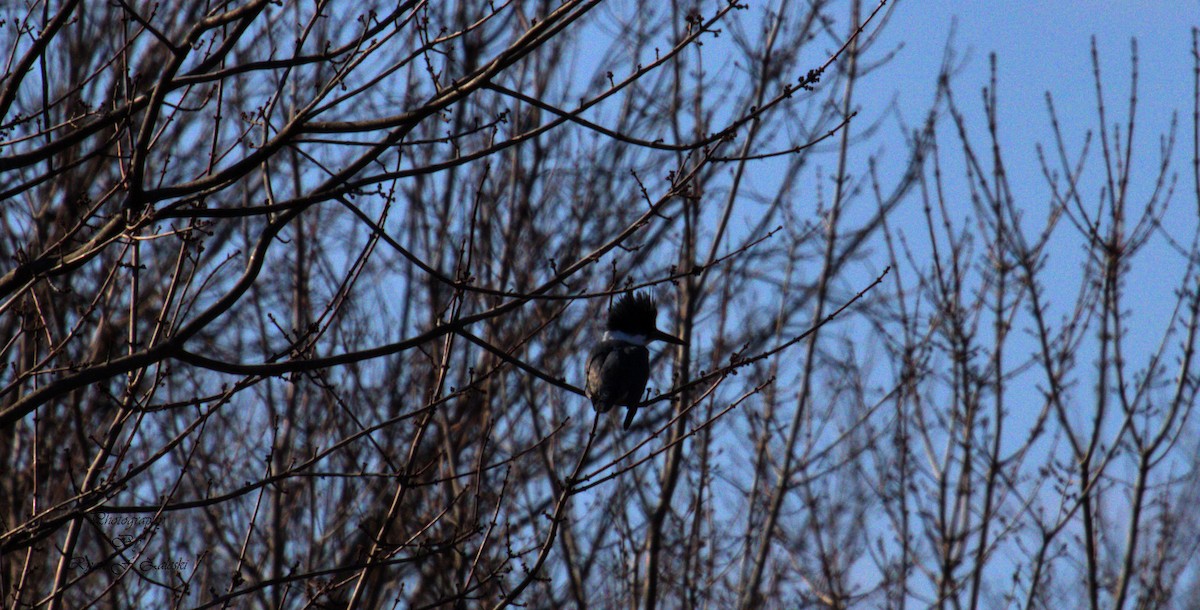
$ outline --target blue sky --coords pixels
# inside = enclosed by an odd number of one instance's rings
[[[885,29],[884,40],[904,44],[893,64],[880,72],[875,84],[881,93],[895,94],[909,121],[919,120],[922,107],[928,104],[932,82],[953,24],[957,24],[952,40],[963,69],[954,77],[959,104],[978,128],[977,138],[984,137],[979,90],[988,82],[989,54],[995,52],[997,59],[1000,128],[1017,193],[1044,196],[1044,182],[1037,164],[1035,144],[1052,142],[1044,94],[1052,94],[1069,144],[1077,151],[1086,130],[1096,128],[1096,101],[1090,52],[1091,38],[1095,37],[1104,84],[1109,122],[1125,122],[1130,79],[1131,40],[1136,38],[1139,58],[1138,128],[1134,141],[1150,159],[1157,159],[1157,136],[1168,131],[1172,111],[1180,111],[1176,163],[1190,160],[1190,127],[1192,76],[1191,50],[1192,28],[1200,26],[1200,0],[1129,2],[990,2],[973,0],[958,2],[898,2],[892,14],[893,22]],[[870,116],[868,95],[858,98]],[[914,86],[901,85],[910,78]]]
[[[989,80],[989,54],[996,53],[1001,143],[1016,202],[1031,221],[1045,216],[1049,193],[1037,156],[1038,143],[1053,151],[1053,139],[1045,96],[1048,91],[1053,97],[1070,155],[1078,155],[1088,131],[1094,132],[1082,186],[1084,203],[1095,205],[1103,182],[1103,161],[1098,144],[1097,106],[1090,45],[1094,36],[1103,80],[1108,126],[1119,123],[1123,134],[1128,115],[1132,40],[1137,39],[1139,83],[1131,205],[1136,213],[1155,186],[1160,137],[1168,133],[1173,111],[1179,120],[1171,165],[1178,180],[1165,223],[1175,238],[1187,243],[1198,219],[1190,165],[1192,154],[1192,29],[1200,25],[1200,0],[1129,2],[988,2],[977,0],[954,2],[900,1],[894,6],[878,50],[900,46],[894,61],[863,81],[858,100],[868,121],[894,100],[909,126],[919,122],[932,97],[934,79],[949,38],[961,68],[953,79],[956,101],[967,117],[975,147],[986,147],[987,139],[980,92]],[[1157,237],[1134,261],[1137,307],[1133,314],[1133,341],[1144,338],[1146,345],[1131,352],[1144,354],[1161,340],[1185,263]],[[1081,239],[1072,227],[1058,227],[1062,247],[1053,252],[1049,278],[1060,281],[1066,293],[1057,300],[1065,306],[1080,283]],[[969,194],[962,186],[962,156],[948,120],[941,125],[943,171],[949,186],[946,199],[961,204],[962,218],[968,214]],[[891,120],[883,158],[896,157],[903,148],[898,123]],[[1027,232],[1040,228],[1040,222],[1027,222]],[[907,226],[906,233],[923,230],[920,226]]]
[[[893,22],[885,31],[885,40],[903,40],[904,47],[887,74],[893,78],[897,73],[929,78],[937,65],[952,22],[956,22],[955,47],[969,59],[958,79],[959,85],[971,85],[975,90],[987,80],[987,54],[997,53],[1004,122],[1013,127],[1029,127],[1040,133],[1046,126],[1043,93],[1053,92],[1060,109],[1095,112],[1089,45],[1095,35],[1104,75],[1112,77],[1111,85],[1121,84],[1120,92],[1127,91],[1131,39],[1138,39],[1144,109],[1147,117],[1187,102],[1191,86],[1190,60],[1191,28],[1200,25],[1200,0],[1125,2],[992,2],[969,0],[958,2],[898,2],[892,13]],[[920,96],[917,103],[927,94],[921,87],[907,89]]]
[[[1120,124],[1123,139],[1128,115],[1132,40],[1137,39],[1139,83],[1130,206],[1136,215],[1154,186],[1158,168],[1160,138],[1169,132],[1173,112],[1179,122],[1170,166],[1178,181],[1164,222],[1167,232],[1187,245],[1199,221],[1192,172],[1193,28],[1200,26],[1200,0],[1093,2],[986,2],[978,0],[942,2],[898,1],[876,52],[902,45],[893,62],[862,81],[857,98],[862,109],[860,129],[894,102],[910,128],[918,125],[933,96],[933,84],[949,38],[962,68],[952,80],[957,103],[966,115],[974,145],[985,152],[989,148],[980,91],[989,82],[989,54],[996,53],[1001,144],[1014,197],[1028,220],[1026,232],[1036,232],[1049,206],[1049,191],[1038,161],[1037,144],[1053,148],[1053,137],[1045,96],[1052,94],[1070,155],[1078,155],[1088,130],[1094,133],[1081,189],[1084,204],[1094,206],[1104,182],[1104,166],[1098,143],[1097,104],[1090,45],[1094,36],[1103,83],[1108,125]],[[1130,316],[1126,345],[1132,369],[1141,369],[1163,338],[1187,262],[1158,234],[1134,260],[1124,305]],[[1082,280],[1083,237],[1065,221],[1057,230],[1043,282],[1049,299],[1062,310],[1072,305]],[[951,122],[944,120],[939,129],[946,197],[960,226],[970,212],[970,195],[963,186],[963,162]],[[1013,420],[1006,429],[1014,444],[1023,438],[1034,407],[1040,403],[1037,374],[1019,377],[1010,387]],[[910,196],[894,224],[909,235],[910,243],[923,244],[924,229],[917,197]],[[1095,355],[1085,353],[1079,358],[1079,385],[1074,393],[1083,418],[1093,394]],[[883,160],[900,156],[905,147],[895,120],[884,123],[891,134],[859,153],[864,156],[880,152]],[[1029,326],[1027,314],[1018,315],[1007,357],[1017,361],[1026,358],[1035,349],[1023,333]],[[887,262],[870,260],[855,281],[863,283]],[[1178,335],[1168,340],[1168,354],[1177,353]],[[910,270],[898,269],[910,287],[915,278]],[[1087,340],[1094,343],[1096,329],[1091,329]],[[1115,467],[1109,475],[1124,473]]]

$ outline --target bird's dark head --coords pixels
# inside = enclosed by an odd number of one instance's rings
[[[659,340],[676,344],[684,344],[685,342],[656,328],[657,307],[652,299],[648,295],[641,293],[629,293],[620,298],[610,311],[606,327],[610,334],[620,333],[631,338],[642,338],[642,343],[654,340]]]

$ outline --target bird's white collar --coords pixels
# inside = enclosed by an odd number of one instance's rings
[[[641,346],[646,346],[648,342],[648,336],[637,334],[631,334],[620,331],[613,331],[609,330],[604,333],[603,338],[604,341],[616,341]]]

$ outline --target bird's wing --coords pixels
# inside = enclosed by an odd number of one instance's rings
[[[589,357],[585,390],[597,411],[605,412],[615,406],[636,404],[641,400],[649,375],[649,358],[647,349],[641,346],[611,342],[605,342],[598,346]]]
[[[629,388],[624,404],[629,407],[623,422],[623,429],[628,430],[637,412],[636,404],[641,403],[649,375],[649,352],[644,346],[629,346],[626,350],[626,357],[640,364],[633,368],[634,373],[628,378]]]
[[[592,402],[594,409],[601,412],[605,412],[611,409],[615,403],[604,383],[605,379],[606,359],[614,353],[607,344],[603,343],[595,348],[589,356],[586,371],[586,377],[585,392]]]
[[[628,383],[629,391],[624,404],[629,405],[636,404],[642,401],[645,390],[649,378],[650,366],[648,349],[643,346],[632,345],[624,348],[625,356],[636,362],[637,366],[632,370],[636,371],[629,377]]]

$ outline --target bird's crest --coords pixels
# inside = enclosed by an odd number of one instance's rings
[[[642,293],[628,293],[620,298],[610,311],[606,328],[610,330],[647,334],[654,330],[657,313],[657,306],[649,295]]]

